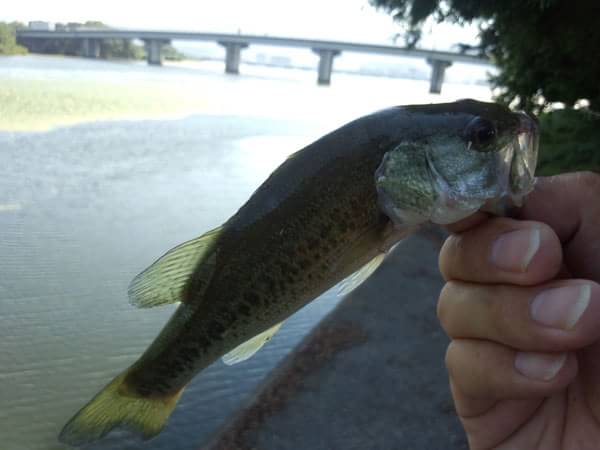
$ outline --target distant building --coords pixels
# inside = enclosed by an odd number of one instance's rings
[[[53,29],[53,27],[51,23],[43,21],[30,21],[28,24],[28,28],[32,30],[49,31]]]

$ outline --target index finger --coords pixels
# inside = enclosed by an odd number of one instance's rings
[[[562,251],[559,239],[550,227],[540,222],[522,221],[506,218],[493,218],[460,233],[451,235],[444,244],[440,252],[439,263],[441,272],[446,280],[459,280],[480,283],[498,283],[524,285],[534,285],[554,278],[561,269]]]

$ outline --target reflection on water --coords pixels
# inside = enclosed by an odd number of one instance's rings
[[[396,91],[390,91],[390,80],[378,79],[369,92],[368,78],[355,77],[360,88],[352,87],[351,78],[341,78],[338,89],[324,90],[311,84],[299,88],[298,80],[269,82],[268,68],[261,78],[234,79],[215,73],[205,77],[196,73],[198,86],[205,80],[221,97],[217,108],[186,119],[95,123],[66,127],[43,133],[0,133],[0,448],[11,450],[61,449],[55,437],[68,418],[116,374],[132,362],[158,333],[174,307],[138,310],[127,304],[126,291],[130,279],[169,248],[217,226],[237,210],[260,183],[289,154],[358,111],[414,100],[411,85],[395,80]],[[91,447],[95,449],[196,449],[234,412],[262,378],[337,301],[333,294],[326,294],[289,319],[272,341],[251,359],[231,368],[217,362],[193,380],[160,437],[145,443],[120,432]],[[57,60],[47,66],[25,58],[13,67],[0,60],[0,76],[22,79],[60,77],[72,70],[73,76],[100,80],[121,73],[143,73],[151,77],[158,72],[144,67],[75,60]],[[159,75],[172,84],[181,81],[182,73],[165,71]],[[283,102],[272,92],[288,92]],[[464,87],[455,97],[470,96]]]

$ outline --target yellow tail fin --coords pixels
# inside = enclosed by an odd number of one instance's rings
[[[180,397],[181,391],[170,397],[156,398],[148,398],[122,393],[127,390],[122,389],[126,371],[118,376],[101,391],[72,418],[65,426],[59,436],[59,440],[65,443],[77,446],[90,443],[101,438],[118,425],[142,435],[144,439],[149,439],[160,432]]]

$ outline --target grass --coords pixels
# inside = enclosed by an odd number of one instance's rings
[[[202,93],[177,85],[148,81],[134,83],[121,83],[113,81],[59,80],[4,79],[0,81],[0,131],[42,131],[58,126],[64,126],[88,121],[118,119],[161,117],[184,115],[203,110],[206,102]]]

